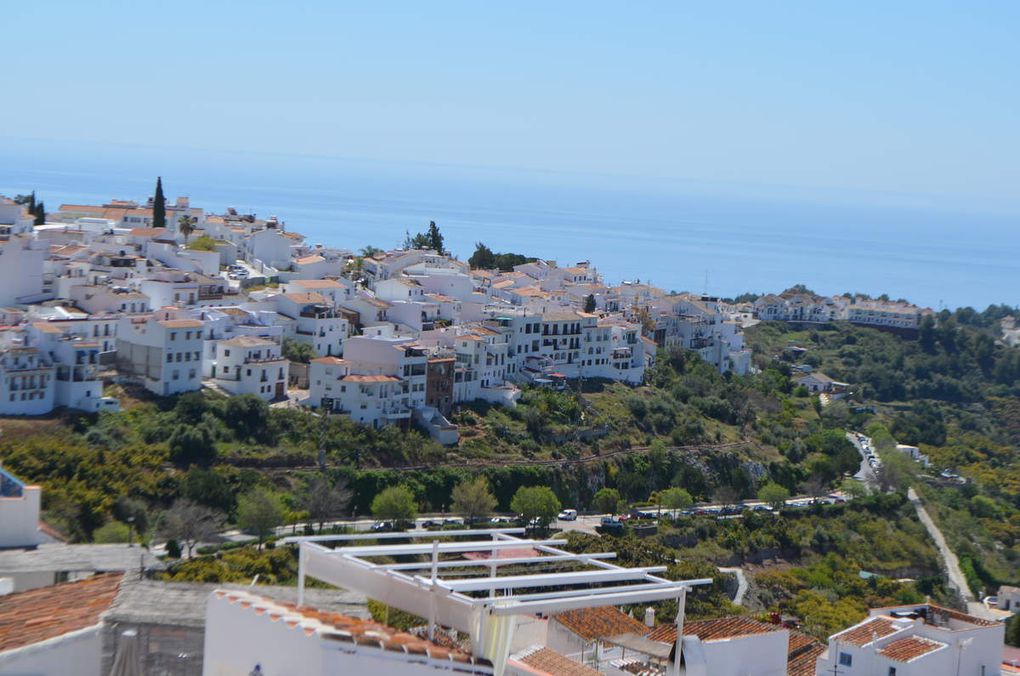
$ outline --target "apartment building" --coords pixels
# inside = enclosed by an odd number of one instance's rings
[[[116,365],[122,375],[137,379],[147,389],[160,396],[166,396],[200,390],[203,347],[203,324],[200,320],[175,318],[165,312],[145,316],[123,317],[117,325]]]
[[[289,371],[289,361],[282,356],[280,344],[274,340],[250,335],[240,335],[232,338],[215,342],[213,362],[210,366],[211,381],[217,386],[232,395],[253,394],[267,401],[286,399]]]
[[[344,315],[324,296],[316,292],[303,293],[285,293],[271,297],[279,313],[293,320],[290,327],[291,337],[300,342],[310,345],[319,356],[343,356],[345,342],[352,334],[350,325]]]
[[[56,395],[55,375],[56,370],[51,359],[36,347],[26,346],[22,335],[14,336],[7,334],[0,349],[0,415],[41,415],[51,412],[55,405]]]
[[[975,617],[962,612],[926,603],[875,609],[871,610],[867,619],[830,637],[826,651],[817,659],[816,675],[822,676],[836,672],[848,676],[927,676],[937,674],[971,674],[977,676],[991,676],[998,673],[1002,659],[1004,623]]]

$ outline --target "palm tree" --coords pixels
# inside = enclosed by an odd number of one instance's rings
[[[185,244],[187,244],[188,239],[195,229],[190,216],[186,215],[181,215],[178,219],[178,230],[185,238]]]

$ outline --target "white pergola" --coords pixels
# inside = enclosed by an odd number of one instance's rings
[[[422,531],[293,537],[282,540],[299,546],[298,604],[303,605],[306,576],[362,594],[390,606],[428,619],[430,639],[438,625],[452,628],[470,635],[474,654],[490,659],[500,675],[508,655],[516,615],[549,615],[583,608],[640,604],[672,599],[678,600],[677,635],[681,642],[686,592],[693,586],[711,584],[711,578],[673,581],[658,576],[667,566],[625,567],[609,562],[617,556],[611,552],[574,554],[559,548],[567,542],[560,539],[526,539],[522,528]],[[429,556],[428,562],[376,563],[371,557]],[[537,555],[499,558],[500,550],[532,549]],[[548,573],[548,564],[572,564],[581,570]],[[506,565],[532,572],[499,575]],[[471,553],[488,556],[483,559],[464,557]],[[398,538],[412,543],[384,544]]]

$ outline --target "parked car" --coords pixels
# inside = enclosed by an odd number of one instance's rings
[[[372,524],[370,528],[372,532],[389,532],[394,530],[394,525],[392,521],[380,521]]]
[[[573,509],[565,509],[559,513],[557,519],[565,521],[575,521],[578,515],[577,510]]]

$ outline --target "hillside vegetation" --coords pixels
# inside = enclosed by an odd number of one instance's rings
[[[691,570],[743,564],[755,578],[750,608],[794,613],[818,636],[863,615],[866,605],[916,599],[928,593],[947,601],[935,551],[902,494],[907,482],[916,484],[958,553],[976,591],[1016,580],[1020,564],[1020,417],[1020,352],[995,341],[996,316],[962,311],[925,322],[917,339],[844,324],[801,329],[766,322],[747,331],[757,369],[749,376],[722,375],[689,352],[663,352],[641,388],[586,380],[581,391],[526,390],[516,409],[467,405],[452,417],[463,433],[459,446],[445,449],[416,431],[372,430],[338,416],[322,418],[307,411],[271,408],[255,397],[224,397],[204,391],[169,400],[131,399],[123,412],[92,417],[64,414],[42,420],[5,420],[0,459],[14,473],[43,485],[46,519],[80,542],[140,509],[149,525],[178,500],[188,499],[238,521],[238,497],[260,486],[280,501],[287,521],[309,520],[307,497],[320,479],[345,489],[346,513],[366,515],[375,496],[388,486],[406,486],[421,511],[448,511],[454,486],[483,475],[503,513],[521,486],[550,486],[564,505],[589,510],[601,488],[615,489],[624,504],[654,504],[664,489],[681,488],[696,501],[731,501],[754,497],[768,484],[794,494],[822,495],[840,486],[861,462],[845,431],[866,429],[895,473],[888,485],[892,494],[859,498],[851,503],[723,519],[692,516],[661,524],[657,535],[639,542],[623,537],[613,544],[639,556],[666,557]],[[183,565],[175,579],[244,579],[252,570],[286,583],[294,571],[287,554],[270,551],[225,554]],[[805,364],[852,385],[852,397],[825,406],[793,382],[794,369]],[[935,470],[928,476],[896,456],[895,442],[917,444],[931,459]],[[733,610],[710,595],[700,597],[702,613]],[[606,549],[587,536],[573,536],[575,547]],[[939,479],[940,469],[954,469],[966,483]],[[318,470],[320,452],[327,470]]]

